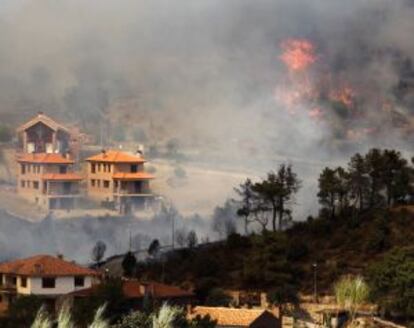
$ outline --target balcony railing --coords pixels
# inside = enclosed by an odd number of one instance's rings
[[[113,192],[116,194],[123,195],[132,195],[136,194],[149,195],[151,194],[151,190],[148,188],[142,188],[140,189],[135,189],[129,190],[131,189],[124,190],[120,189],[120,190],[116,189],[115,188]]]
[[[49,190],[46,192],[45,190],[43,193],[44,195],[53,196],[76,196],[80,195],[80,190],[71,190],[67,191],[61,190]]]

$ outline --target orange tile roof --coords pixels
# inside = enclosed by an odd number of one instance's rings
[[[168,299],[186,297],[194,297],[193,293],[182,289],[175,286],[168,285],[155,282],[147,282],[143,283],[139,281],[135,280],[124,280],[122,286],[123,293],[126,298],[134,299],[141,298],[145,297],[145,291],[151,294],[154,299]],[[89,296],[95,292],[98,286],[92,286],[94,287],[73,292],[72,295],[85,297]]]
[[[64,126],[60,124],[48,116],[43,113],[39,113],[39,114],[30,120],[26,123],[17,128],[17,132],[21,132],[39,123],[43,123],[44,124],[50,128],[55,131],[60,130],[62,130],[68,133],[69,133],[69,130]]]
[[[50,255],[38,255],[29,258],[17,260],[0,264],[0,273],[30,276],[65,276],[88,275],[97,275],[96,271],[92,270]]]
[[[102,152],[99,154],[93,156],[86,159],[87,161],[100,162],[121,163],[143,163],[146,161],[141,157],[136,155],[132,155],[128,153],[119,151],[109,150],[108,151]]]
[[[143,180],[154,179],[155,177],[154,175],[144,172],[129,173],[119,172],[118,173],[114,173],[112,177],[115,179],[126,180]]]
[[[270,312],[263,309],[253,309],[235,308],[215,307],[195,306],[191,312],[190,317],[195,317],[198,315],[203,317],[209,315],[212,320],[216,320],[218,326],[226,326],[249,327],[255,321],[264,314],[267,313],[273,316]]]
[[[82,177],[79,175],[75,173],[70,172],[68,173],[63,174],[53,173],[43,174],[42,177],[43,180],[65,181],[77,181],[82,180]]]
[[[143,285],[147,291],[151,294],[153,298],[160,299],[171,298],[188,297],[195,296],[190,292],[182,289],[178,287],[164,284],[156,282],[151,282],[141,283],[137,281],[125,281],[123,288],[124,292],[126,296],[130,295],[134,295],[134,291],[139,290],[139,286]],[[139,293],[143,296],[145,295]]]
[[[20,162],[32,163],[43,164],[72,164],[75,162],[71,159],[66,158],[60,154],[52,153],[23,153],[18,155],[17,156],[17,161]]]

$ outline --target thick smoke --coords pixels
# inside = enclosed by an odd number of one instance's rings
[[[414,30],[414,6],[411,1],[365,0],[342,1],[338,0],[226,0],[151,0],[88,1],[74,0],[7,0],[0,3],[0,88],[1,118],[15,125],[39,110],[69,122],[77,123],[86,132],[99,136],[99,122],[103,122],[114,130],[119,127],[126,131],[143,131],[140,136],[147,145],[164,144],[174,138],[199,161],[252,172],[259,177],[285,160],[291,162],[305,183],[298,202],[302,209],[297,215],[302,218],[317,205],[314,197],[316,176],[324,165],[342,164],[351,153],[374,147],[396,147],[411,153],[413,138],[413,77],[414,43],[411,35]],[[310,75],[320,81],[327,75],[331,84],[349,83],[356,90],[359,106],[354,115],[341,115],[329,106],[324,120],[314,120],[306,114],[291,115],[274,97],[275,87],[288,81],[288,72],[279,58],[281,41],[290,38],[304,38],[315,44],[318,60]],[[388,112],[381,107],[383,100],[393,105]],[[302,103],[303,113],[307,113],[309,104]],[[359,131],[374,131],[361,136]]]
[[[167,119],[170,127],[149,136],[158,139],[177,137],[184,142],[208,146],[231,154],[245,151],[240,145],[244,141],[252,142],[259,153],[279,152],[286,148],[287,139],[293,141],[295,147],[290,147],[289,155],[314,154],[323,139],[330,136],[333,120],[322,126],[316,125],[308,118],[296,125],[298,118],[284,117],[283,110],[273,99],[274,86],[285,79],[286,71],[278,58],[281,40],[294,37],[307,38],[315,44],[319,55],[318,64],[340,79],[344,79],[355,86],[363,102],[364,124],[377,128],[386,122],[392,126],[392,119],[378,109],[378,97],[394,101],[403,73],[410,73],[414,47],[410,37],[413,26],[414,7],[408,1],[307,1],[303,0],[221,1],[130,1],[39,1],[4,1],[1,8],[0,97],[3,112],[28,114],[37,109],[80,123],[88,132],[96,132],[96,120],[103,120],[115,105],[126,99],[136,99],[135,109],[136,125],[140,125],[143,113],[158,126]],[[403,117],[411,119],[412,113],[401,101],[397,110]],[[399,134],[389,130],[383,141],[397,142]]]

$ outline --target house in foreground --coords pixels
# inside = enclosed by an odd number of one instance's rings
[[[61,209],[72,209],[76,207],[76,203],[80,196],[80,182],[83,178],[73,170],[74,161],[67,156],[56,153],[51,154],[47,153],[22,153],[17,156],[18,167],[17,178],[17,192],[20,196],[37,205],[48,210]]]
[[[208,315],[211,319],[217,321],[217,328],[277,328],[281,327],[279,319],[274,314],[267,310],[261,309],[231,308],[219,307],[195,306],[189,314],[190,317],[193,318],[198,316],[203,317]]]
[[[35,295],[44,299],[46,305],[51,309],[56,309],[60,297],[67,294],[84,289],[90,288],[97,277],[97,272],[88,268],[83,267],[72,262],[67,261],[60,257],[56,257],[48,255],[40,255],[17,260],[0,264],[0,309],[7,310],[8,306],[18,297],[24,295]]]
[[[100,154],[87,158],[88,167],[87,168],[87,191],[88,197],[104,204],[110,205],[123,214],[128,214],[132,212],[146,207],[153,198],[150,188],[149,183],[155,176],[144,171],[144,167],[145,159],[139,154],[133,155],[125,152],[109,150],[107,151],[103,150]]]

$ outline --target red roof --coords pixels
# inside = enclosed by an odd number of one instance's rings
[[[278,319],[270,312],[264,309],[255,309],[235,308],[217,307],[197,306],[193,308],[189,316],[192,317],[200,316],[203,317],[209,315],[212,320],[216,320],[218,326],[233,327],[251,327],[254,322],[262,316],[267,315],[265,316],[271,317],[275,322]]]
[[[174,286],[159,283],[155,282],[149,282],[143,283],[136,280],[127,280],[123,282],[122,288],[124,296],[131,299],[142,298],[145,296],[145,293],[149,293],[153,298],[158,299],[166,299],[188,297],[192,297],[195,295],[193,293],[179,288]],[[73,292],[72,295],[84,297],[90,296],[95,291],[98,286],[92,286],[94,287]]]
[[[48,255],[38,255],[33,257],[2,263],[0,265],[0,273],[28,276],[60,276],[97,275],[96,271],[83,267],[71,262],[66,261],[62,259]]]
[[[98,162],[121,163],[144,163],[145,161],[141,156],[135,155],[130,154],[125,152],[110,150],[106,151],[104,151],[94,156],[90,157],[85,160],[89,161]]]
[[[20,162],[30,163],[43,164],[72,164],[75,162],[74,161],[68,158],[66,158],[60,154],[52,153],[26,153],[22,154],[17,155],[17,161]]]
[[[114,179],[127,180],[143,180],[154,179],[155,177],[151,174],[145,172],[127,173],[121,172],[117,172],[119,173],[114,173],[113,176]]]
[[[42,177],[43,180],[64,181],[77,181],[82,180],[82,177],[80,175],[73,173],[69,172],[69,173],[62,174],[54,173],[43,174]]]

